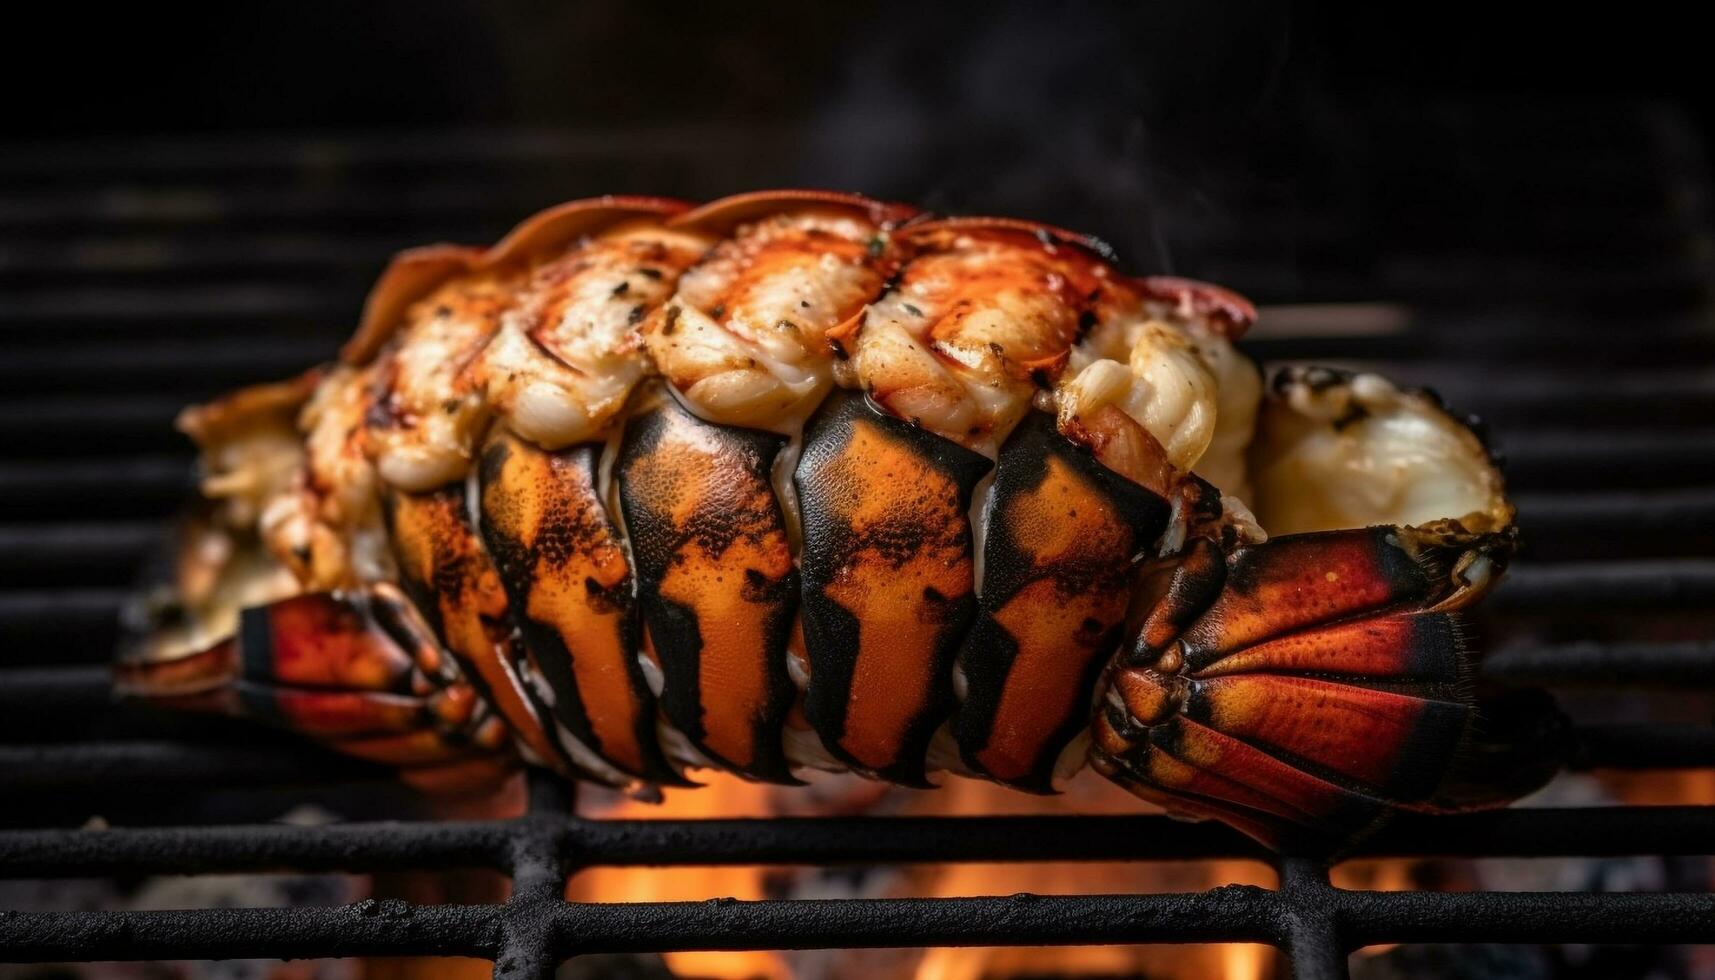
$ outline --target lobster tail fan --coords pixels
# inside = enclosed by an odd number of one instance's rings
[[[1436,608],[1445,591],[1441,560],[1418,561],[1393,528],[1283,536],[1228,555],[1224,589],[1160,654],[1116,667],[1094,742],[1097,766],[1146,797],[1189,815],[1221,817],[1277,848],[1328,850],[1365,834],[1398,810],[1462,809],[1499,803],[1529,789],[1548,768],[1507,769],[1529,749],[1508,749],[1513,733],[1483,726],[1471,676],[1475,650],[1459,613]]]

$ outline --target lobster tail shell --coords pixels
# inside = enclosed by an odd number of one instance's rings
[[[794,475],[803,517],[804,632],[810,671],[804,714],[830,751],[853,766],[906,785],[927,785],[924,760],[929,740],[953,708],[951,670],[954,654],[975,612],[972,534],[967,519],[973,487],[991,468],[990,460],[881,411],[861,394],[835,393],[806,426],[802,456]]]
[[[954,729],[964,761],[974,770],[1018,788],[1051,792],[1059,753],[1087,725],[1095,682],[1121,640],[1138,562],[1166,528],[1170,510],[1168,501],[1103,467],[1085,450],[1060,435],[1051,416],[1033,411],[1001,448],[986,519],[983,586],[977,618],[960,652],[959,665],[967,688]]]
[[[785,439],[770,433],[713,424],[697,418],[668,396],[658,395],[654,406],[635,416],[627,427],[616,466],[619,494],[639,571],[640,593],[655,660],[662,677],[661,704],[668,720],[701,752],[743,776],[794,784],[782,746],[782,725],[796,695],[786,668],[786,647],[797,605],[798,573],[793,564],[784,517],[768,474]]]
[[[554,711],[535,682],[538,673],[519,637],[494,567],[472,527],[465,485],[457,484],[419,495],[389,490],[384,500],[384,512],[399,567],[401,584],[441,641],[464,669],[471,682],[508,722],[523,748],[536,763],[595,778],[574,761],[566,747],[554,735]]]
[[[596,491],[601,446],[589,443],[549,453],[505,432],[495,432],[484,449],[480,467],[480,528],[516,617],[524,643],[556,694],[555,717],[571,734],[615,769],[635,778],[668,785],[685,784],[663,755],[655,730],[656,705],[637,660],[640,632],[631,572],[620,536]]]

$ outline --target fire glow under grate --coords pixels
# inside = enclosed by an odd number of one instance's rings
[[[57,878],[282,870],[367,872],[492,867],[514,883],[506,903],[456,906],[369,900],[352,906],[96,912],[0,911],[0,961],[438,955],[489,957],[502,977],[548,977],[563,960],[592,953],[887,946],[1248,942],[1280,947],[1295,977],[1344,977],[1350,950],[1377,943],[1715,943],[1715,896],[1704,889],[1647,893],[1359,891],[1334,888],[1319,861],[1280,859],[1278,890],[1235,885],[1183,894],[569,904],[564,882],[582,868],[613,865],[829,865],[973,861],[1270,859],[1234,832],[1155,817],[809,818],[754,820],[595,820],[572,817],[572,788],[534,775],[526,815],[505,821],[410,821],[411,803],[372,769],[247,729],[110,707],[103,666],[128,581],[187,482],[186,458],[169,425],[180,403],[232,384],[286,373],[333,349],[371,273],[393,248],[439,237],[480,241],[537,206],[599,190],[651,190],[705,197],[743,185],[791,182],[782,135],[765,133],[713,165],[699,133],[653,132],[573,139],[525,134],[338,142],[160,143],[111,154],[95,146],[44,146],[0,163],[0,328],[11,348],[0,365],[0,638],[0,824],[0,877]],[[1341,303],[1340,307],[1267,310],[1251,351],[1264,361],[1303,357],[1379,364],[1489,418],[1508,459],[1527,549],[1495,602],[1490,679],[1562,689],[1576,727],[1576,767],[1605,770],[1715,768],[1715,731],[1703,696],[1715,683],[1708,611],[1715,603],[1715,339],[1709,327],[1708,190],[1696,149],[1671,115],[1648,106],[1604,104],[1533,113],[1530,123],[1447,107],[1405,136],[1378,122],[1374,137],[1413,169],[1381,175],[1368,209],[1336,211],[1335,251],[1304,246],[1290,277],[1227,241],[1206,242],[1181,271],[1227,281],[1263,302]],[[1535,808],[1393,823],[1358,856],[1703,856],[1715,851],[1715,807],[1674,805]],[[1441,191],[1430,143],[1487,152],[1479,172],[1492,197],[1473,204]],[[262,823],[303,794],[345,802],[346,786],[365,786],[349,823],[304,827]],[[1357,323],[1333,334],[1296,331],[1336,311]],[[1639,707],[1652,689],[1679,699],[1667,716]],[[639,146],[656,162],[614,184]],[[68,829],[97,812],[117,829]],[[1269,230],[1266,210],[1241,227]],[[1033,215],[1030,201],[995,208]]]

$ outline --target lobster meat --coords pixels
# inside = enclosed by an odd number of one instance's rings
[[[400,771],[429,790],[480,791],[523,762],[635,791],[690,783],[700,767],[788,785],[814,767],[926,787],[940,770],[1049,793],[1085,764],[1175,814],[1218,818],[1276,847],[1338,846],[1395,813],[1499,805],[1551,771],[1497,745],[1470,675],[1476,653],[1463,614],[1499,580],[1514,546],[1513,514],[1498,469],[1478,437],[1431,398],[1370,375],[1289,366],[1267,380],[1234,346],[1256,312],[1231,291],[1185,279],[1124,276],[1099,241],[1011,219],[939,218],[849,194],[789,191],[741,195],[698,207],[656,198],[610,197],[565,204],[531,218],[491,249],[435,246],[402,253],[380,278],[338,363],[185,411],[180,426],[202,446],[202,499],[180,531],[174,571],[118,665],[120,689],[174,705],[264,718]],[[1473,761],[1509,758],[1505,777]]]

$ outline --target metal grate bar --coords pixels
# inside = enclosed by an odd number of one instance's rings
[[[1159,816],[1101,817],[842,818],[594,821],[538,812],[522,820],[351,824],[308,827],[272,825],[194,828],[0,831],[0,878],[73,877],[92,874],[207,873],[291,869],[366,872],[428,866],[516,868],[526,859],[557,876],[559,863],[547,864],[545,855],[560,855],[569,866],[816,865],[891,863],[1183,860],[1222,857],[1269,858],[1269,854],[1242,836],[1215,824],[1187,824]],[[1715,811],[1693,806],[1519,809],[1441,817],[1403,817],[1356,848],[1353,856],[1548,856],[1701,855],[1715,852]],[[515,847],[521,839],[537,848],[521,855]]]
[[[1551,565],[1520,564],[1511,570],[1506,585],[1494,594],[1495,608],[1511,612],[1565,612],[1582,609],[1597,612],[1663,609],[1708,608],[1715,603],[1715,560],[1688,559],[1620,562],[1570,563]]]
[[[1715,726],[1705,724],[1619,724],[1582,726],[1578,729],[1574,765],[1581,768],[1596,769],[1635,769],[1715,768]]]
[[[469,956],[493,958],[500,949],[500,906],[428,906],[373,900],[349,906],[129,912],[57,913],[0,912],[0,947],[11,962],[46,962],[73,960],[223,959],[245,957],[296,958],[401,955]]]
[[[1660,643],[1585,641],[1553,646],[1516,646],[1500,648],[1485,658],[1482,667],[1484,677],[1513,684],[1566,686],[1579,685],[1641,685],[1699,688],[1715,687],[1715,641],[1664,642]]]
[[[1593,894],[1553,892],[1382,893],[1333,890],[1345,940],[1354,946],[1384,942],[1715,943],[1715,895],[1680,893],[1615,893]]]
[[[573,955],[687,950],[805,949],[915,946],[1263,942],[1300,954],[1316,949],[1300,977],[1342,977],[1344,953],[1358,946],[1387,942],[1715,943],[1715,895],[1675,893],[1646,894],[1359,892],[1300,886],[1316,906],[1255,886],[1228,885],[1200,893],[916,899],[783,900],[592,904],[519,902],[501,906],[429,906],[374,900],[338,908],[226,909],[150,912],[0,913],[0,944],[14,962],[399,955],[477,956],[497,960],[497,976],[546,976],[545,966]]]
[[[1340,937],[1340,923],[1333,903],[1329,901],[1332,891],[1326,866],[1319,862],[1301,858],[1285,857],[1278,861],[1279,890],[1284,906],[1279,912],[1283,936],[1282,948],[1288,953],[1294,980],[1342,980],[1346,975],[1346,948]]]
[[[165,792],[173,787],[200,786],[324,785],[331,782],[385,778],[389,770],[308,746],[267,747],[249,744],[223,745],[140,740],[10,746],[0,746],[0,786],[41,790],[126,787],[147,792]]]

